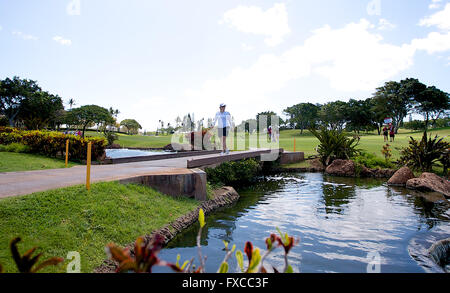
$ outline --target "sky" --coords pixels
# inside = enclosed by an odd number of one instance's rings
[[[92,104],[119,109],[118,119],[136,119],[146,131],[156,130],[160,120],[174,124],[177,116],[182,117],[188,113],[195,113],[195,120],[213,118],[221,103],[225,103],[236,122],[255,117],[258,112],[271,110],[281,115],[285,108],[301,102],[324,103],[331,101],[368,98],[387,81],[412,77],[450,93],[450,0],[319,0],[313,1],[293,0],[279,1],[249,0],[245,1],[225,0],[0,0],[0,79],[16,76],[34,80],[46,91],[61,96],[66,103],[70,98],[76,101],[75,107]]]

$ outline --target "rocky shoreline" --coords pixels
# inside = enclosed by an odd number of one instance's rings
[[[383,178],[391,178],[397,170],[389,169],[373,169],[362,166],[357,167],[353,161],[349,160],[335,160],[332,164],[325,168],[317,159],[311,161],[311,167],[289,168],[276,168],[271,171],[277,173],[287,173],[306,172],[310,172],[314,173],[323,172],[328,175],[343,177],[360,177]]]
[[[200,207],[204,211],[205,215],[209,214],[223,207],[229,206],[235,203],[240,197],[234,188],[226,186],[219,189],[214,192],[214,198],[201,203],[196,210],[180,217],[171,223],[158,230],[154,231],[149,234],[144,236],[146,243],[150,242],[154,235],[159,234],[164,237],[164,245],[171,241],[174,237],[192,225],[197,222]],[[114,273],[117,268],[117,263],[107,258],[98,268],[94,269],[94,273]],[[134,242],[125,246],[127,247],[133,255],[134,246]]]

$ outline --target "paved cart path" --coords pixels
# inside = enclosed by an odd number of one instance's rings
[[[250,151],[232,152],[231,155],[210,154],[206,155],[148,161],[131,163],[104,165],[91,165],[91,182],[113,181],[137,176],[157,174],[174,174],[185,173],[188,161],[201,159],[209,165],[223,161],[228,161],[240,159],[244,156],[248,158],[260,156],[262,152],[267,152],[267,150],[260,150],[256,151]],[[71,168],[29,171],[0,173],[0,198],[27,194],[86,183],[86,166],[76,166]]]

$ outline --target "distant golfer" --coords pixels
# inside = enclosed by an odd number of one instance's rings
[[[388,140],[389,130],[386,125],[385,125],[383,129],[384,142],[388,142]]]
[[[390,128],[390,133],[389,131],[390,138],[390,142],[393,142],[395,139],[395,128],[391,123]]]
[[[214,127],[218,121],[218,134],[219,138],[222,138],[222,150],[223,148],[221,155],[225,154],[229,154],[229,150],[228,150],[226,145],[226,141],[230,128],[232,125],[231,117],[230,113],[225,111],[226,106],[224,103],[220,104],[220,111],[216,113],[212,126]]]

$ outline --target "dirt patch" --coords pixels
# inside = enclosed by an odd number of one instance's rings
[[[203,202],[196,210],[178,218],[178,219],[158,230],[154,231],[151,234],[143,236],[147,245],[157,233],[164,237],[164,246],[178,234],[193,224],[197,222],[198,218],[199,208],[203,209],[205,215],[209,214],[214,211],[220,208],[234,204],[240,197],[234,188],[226,186],[214,191],[214,198],[210,200]],[[118,266],[117,262],[107,259],[98,267],[94,269],[94,273],[114,273]],[[134,252],[134,242],[133,242],[125,246],[130,250],[132,256]]]

